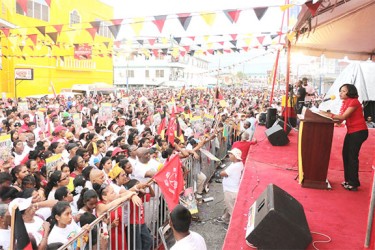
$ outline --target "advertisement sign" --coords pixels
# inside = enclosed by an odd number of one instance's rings
[[[15,68],[15,80],[33,80],[33,69],[29,68]]]
[[[76,44],[74,48],[74,59],[83,60],[91,59],[92,53],[92,46],[90,46],[86,44]]]

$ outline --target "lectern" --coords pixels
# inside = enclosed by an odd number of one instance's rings
[[[305,109],[299,117],[301,121],[299,129],[298,148],[299,183],[304,187],[322,189],[330,189],[331,187],[327,179],[327,175],[330,157],[334,126],[334,121],[329,117],[313,112],[309,109]]]

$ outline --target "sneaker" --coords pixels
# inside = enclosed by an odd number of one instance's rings
[[[222,217],[219,217],[215,219],[215,221],[221,223],[225,223],[225,222]]]
[[[196,195],[195,195],[197,199],[202,199],[204,197],[202,195],[197,193]]]
[[[206,184],[204,188],[204,190],[207,194],[208,193],[210,189],[209,188],[207,184]]]
[[[218,183],[222,183],[222,179],[216,179],[215,182]]]

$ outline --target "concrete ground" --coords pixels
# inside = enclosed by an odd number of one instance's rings
[[[227,225],[215,221],[215,219],[219,217],[223,214],[224,210],[224,198],[223,193],[222,184],[216,182],[217,179],[214,174],[209,185],[209,192],[203,195],[203,198],[213,197],[213,201],[206,202],[202,201],[198,203],[199,217],[199,221],[193,221],[190,229],[202,235],[206,242],[207,249],[212,250],[217,250],[222,249],[223,243],[226,235],[226,231]],[[217,171],[222,171],[219,167]],[[227,162],[226,165],[230,165]]]

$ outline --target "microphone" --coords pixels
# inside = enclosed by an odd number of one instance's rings
[[[336,96],[335,95],[331,95],[331,96],[322,100],[322,102],[330,101],[331,100],[335,100],[336,98]]]

